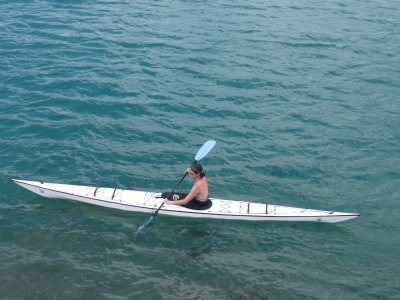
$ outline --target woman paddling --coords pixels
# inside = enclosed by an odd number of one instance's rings
[[[209,206],[207,205],[211,202],[208,197],[208,185],[207,181],[206,176],[201,165],[199,164],[195,164],[186,170],[186,171],[194,182],[193,186],[190,192],[186,195],[184,199],[173,201],[169,200],[165,198],[163,203],[178,205],[184,205],[190,208],[194,205],[202,207]],[[186,205],[190,202],[192,205]]]

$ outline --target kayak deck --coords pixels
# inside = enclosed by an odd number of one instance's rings
[[[193,210],[180,205],[166,204],[160,209],[159,214],[189,217],[242,220],[267,221],[309,221],[334,223],[354,218],[360,215],[356,213],[348,213],[307,209],[282,206],[268,204],[211,198],[212,205],[209,209],[203,210]],[[132,211],[152,213],[162,204],[161,192],[150,192],[99,187],[61,184],[19,180],[13,179],[14,182],[31,191],[45,197],[73,200],[106,207]]]

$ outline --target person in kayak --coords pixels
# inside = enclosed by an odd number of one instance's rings
[[[205,173],[201,164],[195,164],[186,170],[186,171],[191,178],[194,182],[193,186],[191,190],[184,199],[173,201],[164,198],[164,203],[178,205],[183,205],[189,208],[193,208],[190,206],[208,206],[211,201],[208,196],[208,185]]]

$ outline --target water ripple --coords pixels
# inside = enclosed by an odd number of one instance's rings
[[[397,282],[398,208],[400,125],[398,98],[399,9],[388,1],[355,3],[306,1],[301,3],[253,1],[172,1],[168,2],[128,1],[40,1],[0,3],[0,131],[0,181],[2,189],[0,209],[1,290],[3,297],[39,299],[49,298],[122,299],[157,297],[238,299],[292,298],[316,299],[351,298],[395,298],[400,293]],[[159,216],[136,240],[134,231],[148,219],[147,215],[126,213],[61,200],[38,197],[16,186],[9,180],[13,178],[150,190],[168,190],[174,186],[203,143],[211,138],[217,140],[217,146],[203,161],[210,184],[210,194],[215,197],[314,208],[361,212],[359,220],[338,225],[258,223],[186,220]],[[191,182],[185,181],[179,189],[188,190]]]

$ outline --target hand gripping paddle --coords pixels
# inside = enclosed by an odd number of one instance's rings
[[[195,157],[195,159],[191,166],[192,166],[208,154],[212,149],[215,146],[216,142],[212,140],[209,140],[200,148]],[[149,224],[150,224],[153,219],[158,213],[160,209],[164,206],[164,201],[153,214],[147,222],[138,229],[135,235],[136,238],[136,236],[143,228]],[[186,171],[185,173],[178,183],[166,198],[169,198],[171,194],[172,195],[175,190],[181,183],[188,173]]]

